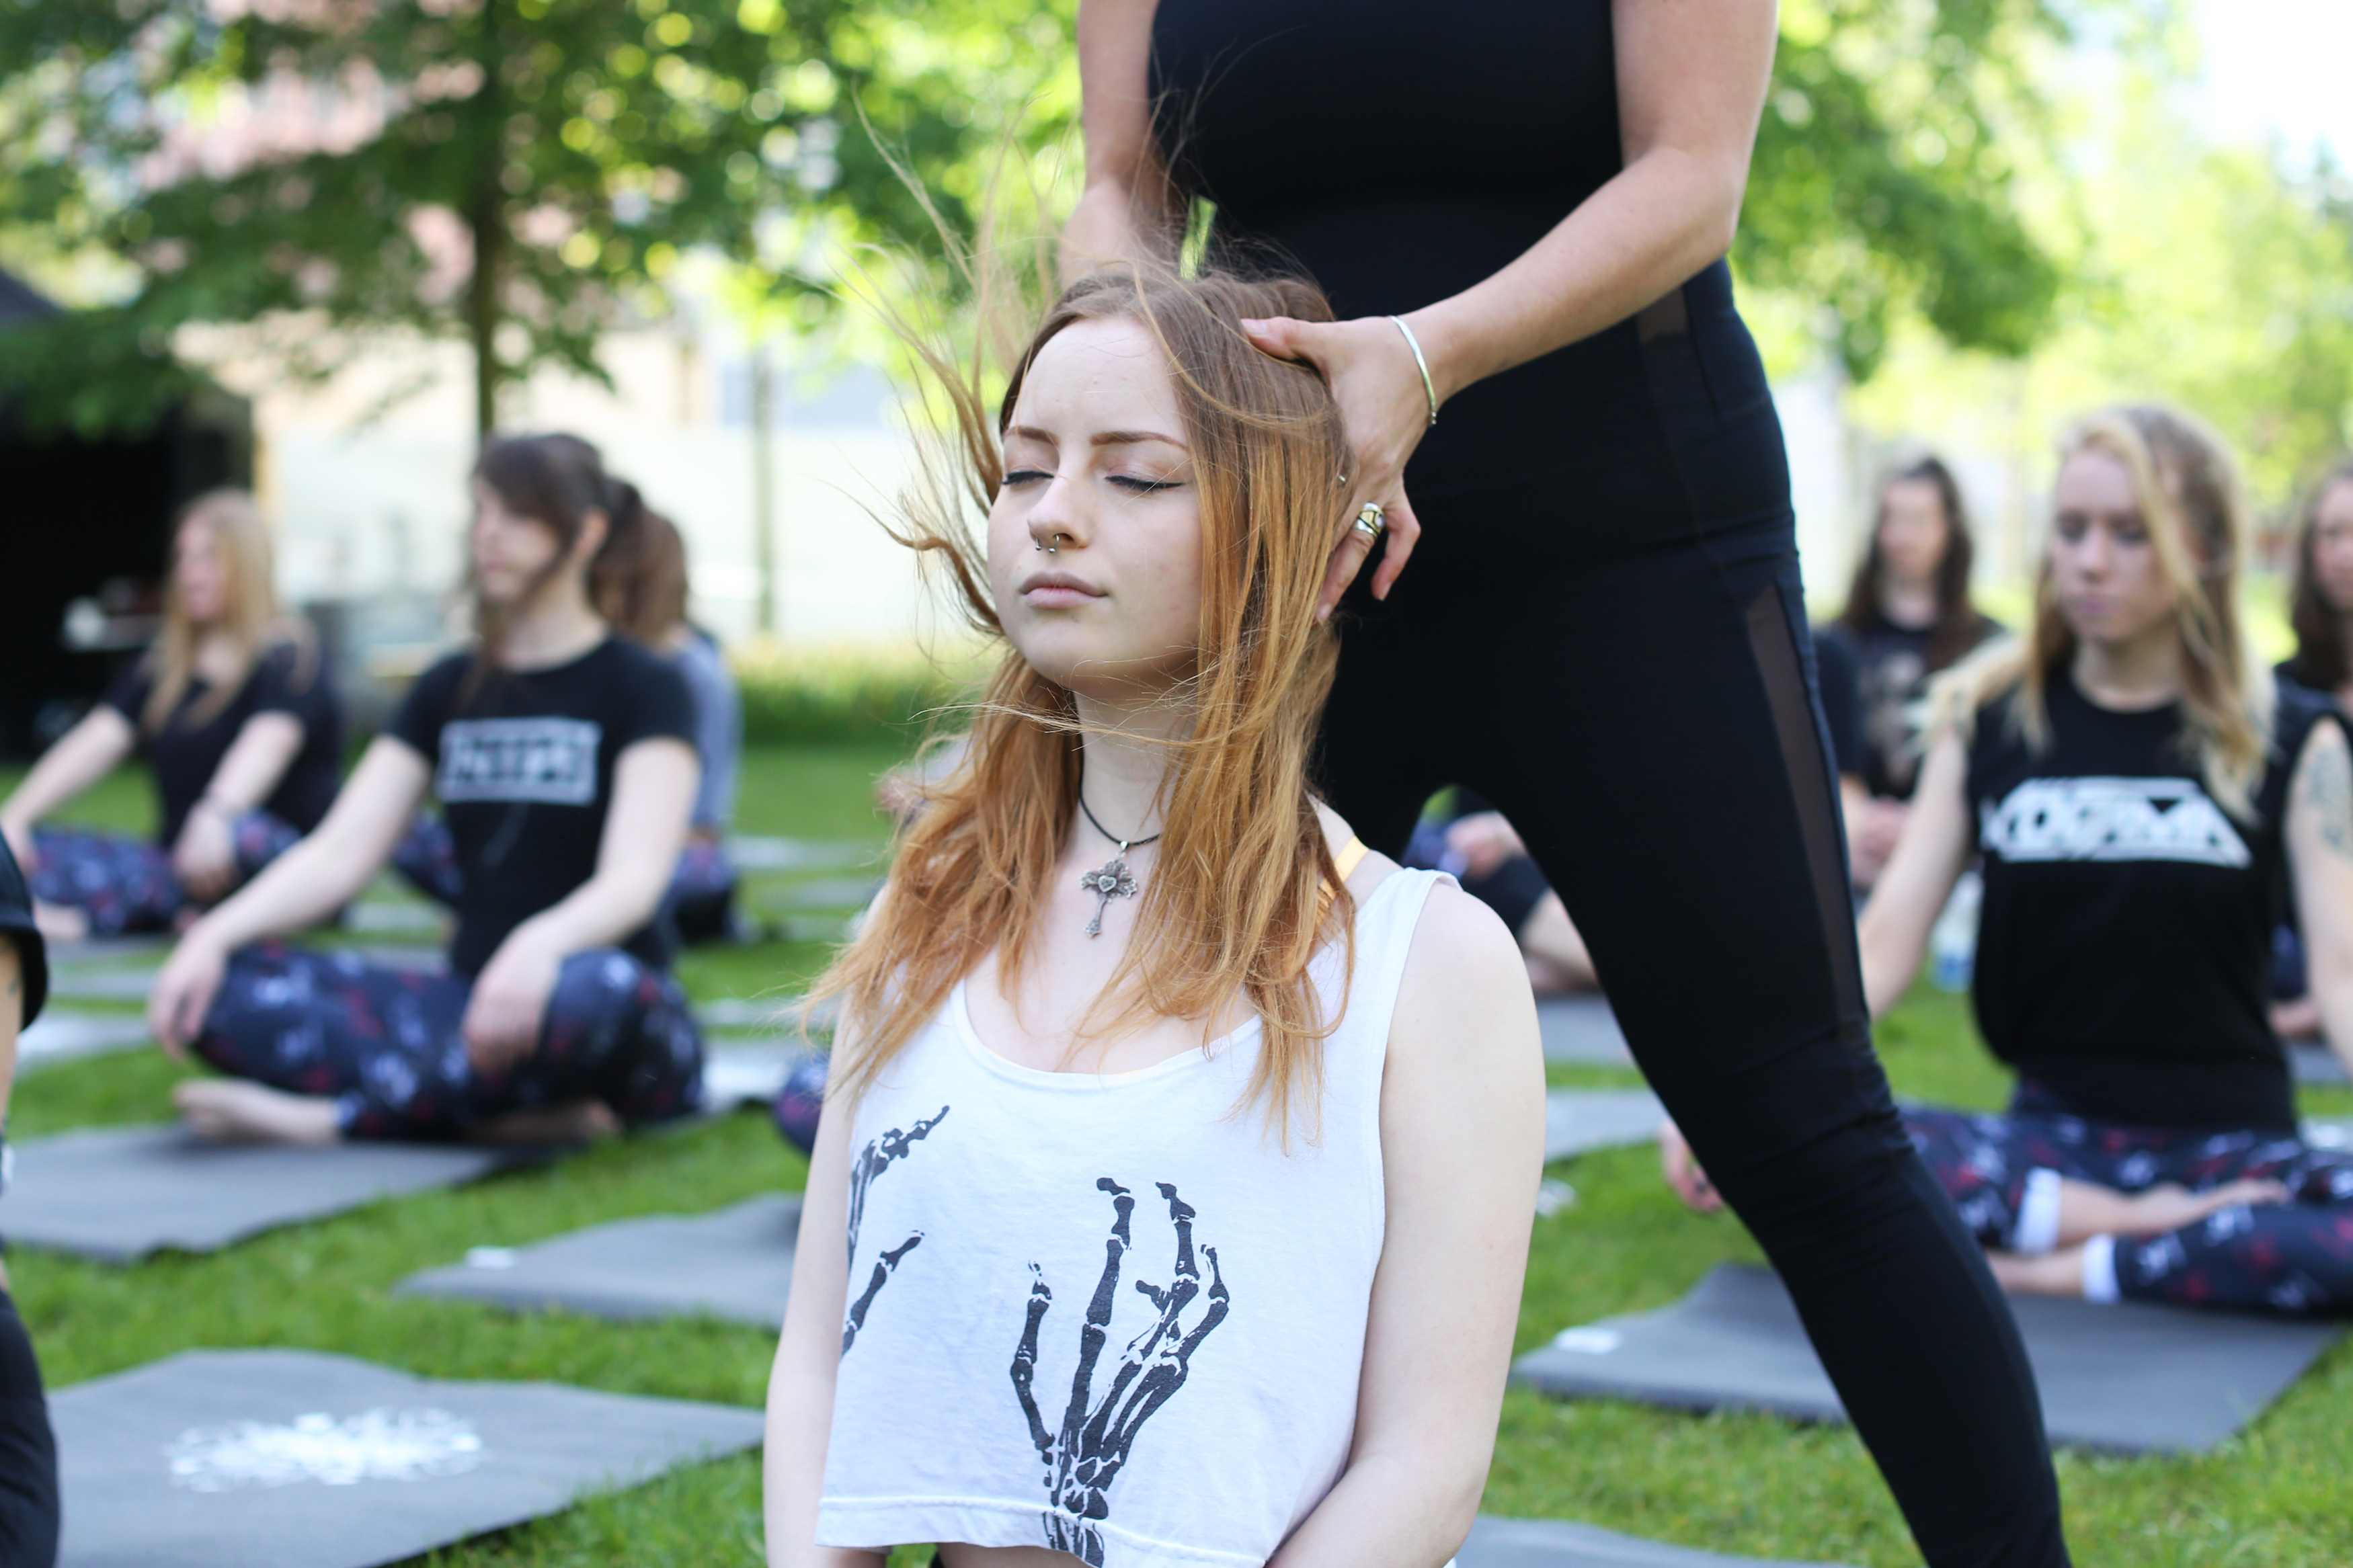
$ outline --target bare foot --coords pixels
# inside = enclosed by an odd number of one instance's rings
[[[2286,1203],[2290,1192],[2279,1182],[2250,1179],[2232,1182],[2207,1191],[2194,1193],[2175,1184],[2161,1184],[2131,1197],[2129,1219],[2115,1227],[2119,1234],[2155,1235],[2191,1225],[2223,1208],[2234,1205]]]
[[[1998,1283],[2006,1293],[2075,1299],[2083,1297],[2084,1247],[2080,1245],[2036,1257],[1989,1249],[1986,1257]]]
[[[173,1100],[190,1129],[201,1136],[220,1141],[311,1145],[331,1144],[342,1139],[332,1100],[299,1096],[245,1080],[227,1079],[200,1079],[183,1081],[173,1088]]]
[[[602,1101],[585,1100],[507,1113],[478,1125],[470,1135],[472,1142],[504,1146],[582,1143],[617,1135],[624,1130],[617,1116]]]

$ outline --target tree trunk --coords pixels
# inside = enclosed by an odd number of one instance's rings
[[[500,69],[501,51],[499,0],[484,0],[480,21],[480,63],[485,76],[472,105],[483,120],[472,188],[465,217],[472,239],[473,268],[467,298],[467,329],[473,353],[478,445],[486,445],[497,424],[497,395],[502,376],[495,342],[501,317],[500,286],[507,252],[506,196],[502,183],[505,145],[505,105]]]

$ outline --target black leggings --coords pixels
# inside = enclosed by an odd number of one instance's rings
[[[1778,428],[1757,376],[1703,369],[1679,336],[1644,349],[1665,438],[1598,473],[1567,473],[1480,492],[1414,494],[1425,538],[1387,605],[1355,589],[1319,768],[1331,802],[1372,846],[1398,849],[1432,791],[1457,783],[1482,793],[1510,818],[1576,922],[1642,1070],[1788,1285],[1829,1373],[1935,1568],[2064,1563],[2058,1495],[2030,1366],[1982,1255],[1909,1143],[1870,1042],[1835,784],[1814,685]],[[1742,407],[1717,407],[1729,383],[1754,387]]]

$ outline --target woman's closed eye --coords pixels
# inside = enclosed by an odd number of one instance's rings
[[[1035,468],[1018,468],[1008,472],[1003,476],[1002,484],[1008,488],[1051,479],[1054,476],[1050,471]]]
[[[1122,474],[1108,476],[1110,483],[1139,494],[1148,494],[1180,487],[1184,481],[1169,479]]]

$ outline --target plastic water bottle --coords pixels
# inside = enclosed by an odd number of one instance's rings
[[[1966,992],[1971,984],[1983,889],[1978,873],[1973,868],[1963,872],[1931,931],[1929,942],[1932,984],[1949,993]]]

